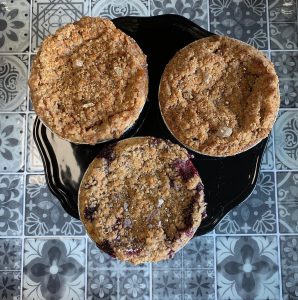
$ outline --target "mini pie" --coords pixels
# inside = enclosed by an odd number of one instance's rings
[[[145,103],[148,91],[148,76],[146,58],[141,49],[133,39],[115,27],[111,21],[97,17],[85,17],[72,24],[68,24],[60,29],[53,35],[48,36],[43,42],[33,63],[29,84],[33,106],[38,116],[43,122],[47,126],[60,137],[75,143],[95,144],[107,140],[120,137],[137,119]]]
[[[88,168],[82,180],[79,193],[79,207],[80,217],[89,235],[100,249],[121,260],[137,264],[152,261],[159,261],[171,257],[191,239],[205,214],[205,208],[203,186],[199,175],[186,150],[177,145],[160,139],[148,137],[139,137],[120,141],[111,148],[98,155]]]
[[[231,156],[249,149],[263,139],[268,136],[276,118],[280,102],[278,80],[273,64],[268,60],[262,52],[249,45],[234,39],[222,36],[212,36],[194,42],[177,52],[167,65],[162,76],[160,84],[159,97],[160,108],[166,124],[174,136],[187,147],[199,153],[212,156]]]

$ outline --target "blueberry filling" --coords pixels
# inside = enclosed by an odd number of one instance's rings
[[[115,154],[114,150],[115,144],[114,144],[106,146],[100,153],[99,153],[97,157],[105,158],[109,164],[111,162],[115,159]]]
[[[126,252],[127,255],[132,256],[136,256],[140,254],[141,250],[142,249],[128,249]]]
[[[192,162],[189,159],[185,161],[180,159],[176,159],[173,164],[173,165],[175,168],[177,170],[184,181],[187,181],[196,175],[198,175],[198,173]]]
[[[85,219],[91,221],[91,223],[94,219],[94,214],[97,209],[98,206],[96,205],[94,206],[89,206],[84,209],[84,215]]]
[[[105,241],[99,244],[100,243],[96,243],[96,246],[101,250],[113,257],[116,258],[115,253],[109,241],[105,240]]]

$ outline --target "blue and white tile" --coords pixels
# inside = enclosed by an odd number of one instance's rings
[[[92,16],[100,16],[112,19],[119,17],[126,16],[149,16],[149,4],[148,0],[111,0],[92,0]]]
[[[102,270],[94,272],[90,272],[90,269],[88,269],[87,290],[87,299],[90,300],[104,299],[108,300],[113,299],[117,299],[117,275],[114,271],[108,270]]]
[[[37,51],[39,46],[45,37],[51,34],[55,33],[56,30],[65,24],[73,22],[79,19],[84,15],[88,15],[89,9],[89,0],[70,0],[66,1],[38,0],[33,0],[32,17],[32,39],[31,43],[32,51]]]
[[[282,281],[282,285],[283,299],[286,300],[298,299],[298,236],[280,236],[281,250],[281,259]]]
[[[279,229],[281,233],[298,233],[298,172],[277,172],[277,195],[278,199],[279,221]]]
[[[182,266],[182,250],[181,250],[176,253],[175,253],[174,257],[166,260],[161,261],[156,263],[152,263],[152,268],[155,269],[170,269],[181,268]]]
[[[153,285],[152,289],[153,299],[158,300],[162,299],[165,300],[178,300],[182,299],[182,269],[172,269],[170,270],[153,270],[152,279],[152,285]]]
[[[214,241],[212,236],[204,236],[200,237],[196,237],[191,240],[183,249],[183,264],[184,268],[213,268],[214,264]]]
[[[247,236],[245,237],[217,237],[217,287],[218,299],[225,300],[252,299],[279,299],[279,293],[280,289],[279,285],[278,262],[277,241],[275,236],[263,236],[251,237]]]
[[[58,200],[52,194],[48,188],[44,175],[28,175],[26,179],[26,204],[25,211],[25,235],[32,236],[78,235],[84,235],[85,233],[82,223],[65,212]]]
[[[280,80],[279,85],[280,89],[281,103],[281,107],[284,108],[298,108],[298,81],[294,80]]]
[[[261,170],[273,170],[274,168],[274,157],[273,140],[273,136],[274,135],[270,134],[265,150],[262,159],[261,166]]]
[[[43,172],[44,169],[41,157],[35,142],[33,138],[33,127],[36,116],[36,114],[32,113],[33,114],[28,114],[28,120],[27,141],[27,171],[30,172]]]
[[[121,275],[119,278],[119,289],[120,299],[127,300],[125,299],[130,299],[149,300],[150,289],[149,284],[149,273],[147,269],[141,270],[136,269],[138,270],[127,270],[123,273]]]
[[[194,22],[200,26],[206,29],[208,28],[208,14],[207,10],[208,0],[166,0],[162,1],[156,0],[151,0],[151,7],[150,5],[151,15],[174,14],[181,15]]]
[[[21,264],[22,244],[22,240],[20,239],[14,239],[0,238],[0,269],[1,271],[6,270],[12,271],[13,270],[20,270],[21,268]]]
[[[298,111],[282,111],[279,115],[275,124],[274,131],[275,149],[276,165],[276,169],[285,170],[298,169],[298,115]]]
[[[21,114],[0,114],[0,172],[16,172],[23,171],[24,167],[24,147],[25,115]]]
[[[184,270],[183,276],[184,299],[187,300],[203,299],[207,300],[211,300],[215,299],[215,277],[213,269],[204,269],[202,270]]]
[[[271,52],[271,60],[273,63],[275,67],[275,69],[280,80],[297,80],[298,78],[298,52],[296,51],[273,51],[275,52]]]
[[[298,27],[297,23],[272,23],[269,25],[270,31],[270,46],[271,50],[297,50],[298,46]]]
[[[266,1],[264,0],[247,1],[235,0],[234,1],[210,0],[210,30],[217,34],[230,36],[236,38],[263,50],[268,48],[267,26],[266,11]]]
[[[1,55],[0,58],[0,111],[22,111],[26,110],[27,81],[28,55]]]
[[[27,0],[19,0],[15,1],[9,0],[11,1],[0,1],[0,52],[24,52],[28,50],[29,42],[29,30],[30,16],[29,18],[30,5]]]
[[[269,18],[270,22],[296,22],[297,20],[297,10],[296,1],[294,0],[270,0],[269,2],[268,0],[269,8]]]
[[[15,300],[20,299],[21,289],[21,272],[11,272],[1,271],[0,274],[0,299],[4,299],[11,300],[9,299]]]
[[[216,233],[228,234],[251,233],[260,234],[276,232],[276,214],[275,193],[274,186],[275,188],[274,176],[274,172],[260,172],[257,184],[253,192],[245,201],[228,213],[216,227]]]
[[[0,225],[0,236],[4,236],[8,235],[13,236],[22,234],[23,222],[23,192],[24,180],[23,175],[0,175],[0,214],[1,218]]]
[[[79,300],[84,298],[85,288],[85,239],[26,239],[24,246],[23,290],[23,299],[68,299]]]

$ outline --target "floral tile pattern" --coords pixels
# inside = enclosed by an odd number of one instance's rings
[[[278,200],[279,220],[280,232],[283,233],[294,233],[292,232],[298,233],[298,172],[278,172],[277,175],[277,192]]]
[[[298,130],[297,132],[298,124],[298,111],[282,111],[279,115],[274,128],[275,151],[276,161],[276,168],[280,170],[298,169]]]
[[[22,240],[20,239],[8,239],[0,238],[0,269],[1,271],[6,270],[20,270],[21,268],[21,264],[22,244]]]
[[[152,263],[152,268],[155,269],[164,269],[181,268],[182,266],[182,249],[175,254],[173,258],[156,263]]]
[[[273,141],[273,137],[272,133],[271,133],[268,140],[264,154],[262,158],[261,166],[261,170],[273,170],[274,168],[274,156]]]
[[[48,235],[84,235],[85,232],[80,221],[71,217],[71,216],[64,211],[59,201],[52,195],[47,186],[44,175],[28,175],[26,181],[26,197],[25,220],[25,234],[29,236]]]
[[[158,0],[151,0],[151,15],[174,14],[181,15],[191,20],[200,26],[206,29],[208,28],[208,23],[207,0],[166,0],[162,1]]]
[[[277,75],[278,75],[280,80],[288,79],[289,80],[296,80],[298,77],[298,52],[290,51],[285,52],[283,51],[277,51],[275,52],[271,52],[271,59],[274,64]]]
[[[41,158],[37,147],[34,141],[33,136],[33,126],[36,116],[36,114],[32,113],[33,114],[28,114],[28,118],[27,137],[27,171],[30,172],[43,172],[44,168],[43,167],[42,159]]]
[[[192,239],[183,249],[183,260],[184,268],[213,268],[214,264],[214,254],[212,250],[214,246],[213,236],[204,236],[202,237],[197,237]]]
[[[106,17],[111,19],[123,16],[145,16],[149,15],[149,5],[147,0],[123,0],[119,1],[113,0],[112,1],[108,0],[92,0],[92,16],[99,16]]]
[[[256,234],[272,233],[276,232],[276,212],[274,182],[274,172],[261,172],[259,175],[258,181],[255,189],[245,202],[244,202],[227,214],[217,226],[216,229],[216,233],[232,234],[241,233],[258,233]]]
[[[182,278],[181,269],[173,269],[169,270],[153,270],[152,278],[153,290],[153,299],[156,300],[162,299],[165,300],[175,300],[182,299]]]
[[[270,46],[272,50],[277,50],[282,49],[293,50],[298,48],[298,28],[297,23],[271,23],[270,26]]]
[[[282,285],[283,299],[286,300],[298,299],[298,236],[281,236],[280,240],[281,246],[281,258],[282,280]]]
[[[203,299],[210,300],[215,298],[214,275],[214,270],[188,270],[184,272],[184,299],[188,300]]]
[[[24,143],[25,119],[25,115],[19,114],[0,114],[0,172],[18,172],[23,170],[24,166],[24,159],[23,155]]]
[[[0,1],[0,52],[23,52],[28,50],[29,42],[29,24],[30,20],[29,16],[30,6],[29,2],[26,0],[21,0],[15,1],[9,0],[11,1]]]
[[[217,237],[217,288],[218,298],[223,300],[254,299],[279,299],[278,263],[277,244],[276,237],[272,236],[247,237]]]
[[[253,0],[255,1],[247,0],[209,0],[210,14],[210,30],[216,34],[227,35],[239,39],[252,45],[260,49],[268,49],[267,25],[266,16],[266,0]]]
[[[269,18],[270,22],[296,22],[297,20],[297,10],[296,1],[294,0],[286,0],[288,1],[280,0],[273,0],[269,1]]]
[[[26,110],[27,79],[28,55],[11,56],[13,55],[8,56],[0,55],[0,88],[1,86],[0,95],[0,111],[20,111]]]
[[[20,299],[21,289],[21,272],[4,272],[0,271],[0,299]]]
[[[279,83],[280,89],[281,103],[281,107],[284,108],[298,108],[298,103],[297,99],[298,95],[298,82],[295,80],[281,80]]]
[[[68,299],[79,300],[84,297],[85,284],[84,280],[85,252],[85,239],[25,239],[24,260],[23,291],[23,299]]]
[[[66,24],[74,21],[80,19],[84,15],[88,15],[89,5],[89,0],[54,0],[56,1],[48,0],[34,0],[33,3],[32,26],[32,51],[37,51],[40,44],[44,38],[50,34],[52,34],[60,27]]]
[[[23,191],[24,179],[22,175],[0,175],[0,214],[1,218],[0,225],[0,236],[11,235],[11,236],[18,235],[22,235],[23,219]]]

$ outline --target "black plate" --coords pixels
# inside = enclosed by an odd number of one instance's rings
[[[148,101],[138,121],[121,139],[133,136],[154,136],[168,139],[178,143],[166,128],[160,113],[158,103],[158,89],[160,78],[166,64],[178,50],[195,40],[212,35],[213,34],[201,28],[187,19],[177,15],[166,15],[151,17],[123,17],[113,20],[116,26],[135,39],[148,57],[149,78],[150,82]],[[205,186],[207,209],[207,217],[202,223],[195,235],[201,235],[213,229],[226,213],[239,204],[249,196],[255,186],[260,166],[261,159],[267,142],[267,138],[250,150],[232,157],[224,158],[213,158],[193,153],[195,157],[193,161],[199,171]],[[95,146],[83,145],[76,145],[63,140],[48,130],[37,117],[34,124],[34,138],[40,152],[43,162],[48,185],[51,191],[60,201],[65,210],[74,217],[78,218],[77,198],[80,181],[88,165],[102,148],[111,142],[99,144]]]

